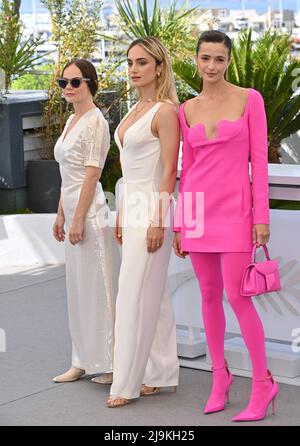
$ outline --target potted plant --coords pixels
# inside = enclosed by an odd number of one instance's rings
[[[20,6],[20,0],[2,0],[0,14],[0,66],[5,75],[5,86],[4,84],[5,93],[7,94],[11,85],[13,77],[22,75],[27,69],[32,67],[34,63],[38,61],[42,57],[36,54],[36,50],[42,41],[40,37],[36,38],[31,36],[24,40],[24,33],[23,26],[20,20],[19,10]]]
[[[2,136],[0,143],[0,205],[2,209],[12,210],[18,207],[26,206],[26,180],[24,164],[23,129],[23,118],[38,113],[41,106],[41,102],[44,98],[26,92],[16,95],[10,89],[12,80],[21,75],[28,69],[40,61],[40,56],[36,55],[36,50],[42,39],[33,37],[24,38],[24,29],[19,16],[20,0],[2,0],[0,7],[0,69],[1,87],[0,110],[0,132]]]

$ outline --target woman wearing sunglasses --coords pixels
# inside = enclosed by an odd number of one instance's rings
[[[55,158],[59,162],[62,181],[61,193],[56,220],[53,227],[53,234],[57,241],[65,241],[66,255],[66,275],[69,323],[72,344],[72,366],[67,372],[54,378],[55,382],[66,382],[75,381],[85,374],[102,374],[93,380],[102,383],[111,383],[115,299],[120,260],[114,241],[110,221],[110,214],[99,180],[110,145],[109,127],[100,110],[92,101],[98,87],[97,74],[94,65],[85,59],[74,59],[65,66],[62,78],[57,80],[66,101],[73,105],[75,113],[70,116],[62,133],[55,146]]]

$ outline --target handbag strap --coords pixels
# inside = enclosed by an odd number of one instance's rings
[[[258,245],[254,244],[252,252],[252,263],[255,263],[255,258],[257,246]],[[263,247],[267,260],[271,260],[270,259],[267,247],[266,245],[260,245]]]

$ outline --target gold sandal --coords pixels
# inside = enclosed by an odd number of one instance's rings
[[[127,399],[122,397],[113,398],[110,396],[107,401],[107,407],[110,408],[120,407],[128,404],[132,402],[132,400],[131,399]]]
[[[140,396],[150,396],[155,395],[159,393],[161,389],[161,387],[150,387],[143,384],[141,387],[140,392]],[[176,386],[172,386],[174,394],[176,391]]]
[[[141,387],[140,392],[140,396],[149,396],[154,395],[159,393],[161,388],[159,387],[149,387],[143,384]]]

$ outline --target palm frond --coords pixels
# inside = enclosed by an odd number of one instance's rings
[[[130,0],[116,0],[116,5],[121,21],[121,28],[125,35],[130,39],[135,38],[139,38],[147,36],[159,37],[169,50],[168,42],[172,42],[171,50],[183,47],[191,41],[192,35],[191,31],[195,26],[193,19],[193,15],[198,6],[191,8],[187,6],[187,1],[185,0],[179,8],[177,5],[177,0],[172,0],[170,6],[162,9],[158,0],[154,0],[152,9],[147,0],[136,0],[134,7]]]
[[[193,62],[189,61],[183,61],[177,60],[173,62],[173,69],[176,74],[186,82],[186,84],[190,86],[195,92],[199,91],[200,83],[200,77],[198,73],[196,65]]]

